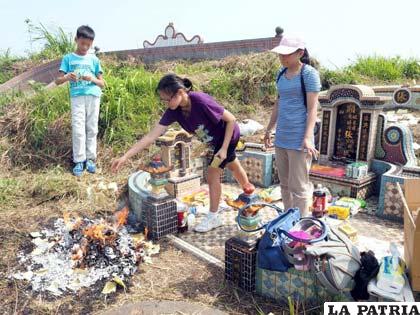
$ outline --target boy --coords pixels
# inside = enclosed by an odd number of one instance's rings
[[[95,34],[91,27],[85,25],[78,27],[75,39],[77,48],[75,52],[65,55],[62,60],[59,77],[54,81],[58,85],[70,81],[70,98],[71,108],[72,130],[73,161],[75,165],[72,173],[76,176],[81,176],[85,168],[90,173],[96,173],[96,156],[99,110],[101,90],[104,86],[104,81],[102,77],[102,70],[99,59],[94,55],[87,52],[92,46]]]

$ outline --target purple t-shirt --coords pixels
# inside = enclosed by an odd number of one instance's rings
[[[208,94],[201,92],[188,92],[191,102],[191,111],[188,117],[184,116],[180,107],[178,106],[175,110],[167,109],[160,120],[159,124],[166,126],[168,126],[175,122],[179,123],[183,129],[190,133],[194,133],[202,142],[211,144],[214,146],[221,146],[224,140],[226,128],[226,122],[222,118],[224,110],[224,107],[219,104]],[[239,124],[235,123],[233,134],[230,143],[234,143],[238,141],[240,136]]]

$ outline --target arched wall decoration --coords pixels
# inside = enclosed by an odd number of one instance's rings
[[[191,39],[187,39],[185,35],[181,32],[177,32],[174,27],[173,23],[169,23],[165,30],[163,35],[158,35],[153,44],[146,40],[143,43],[143,47],[146,48],[167,47],[176,46],[192,45],[199,44],[203,43],[203,39],[198,35],[193,36]]]

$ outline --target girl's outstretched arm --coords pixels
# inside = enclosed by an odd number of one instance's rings
[[[168,126],[164,126],[157,123],[153,129],[136,143],[121,157],[113,161],[111,168],[112,172],[116,172],[133,156],[139,153],[146,148],[151,144],[168,129]]]

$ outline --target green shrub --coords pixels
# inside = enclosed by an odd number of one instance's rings
[[[419,77],[420,73],[420,65],[418,60],[412,59],[408,59],[408,60],[397,57],[388,58],[374,55],[376,56],[361,57],[357,58],[356,62],[350,65],[348,69],[360,75],[381,81],[384,83],[401,82],[407,79],[415,79]]]
[[[31,19],[26,19],[25,22],[27,24],[30,41],[36,43],[41,43],[42,47],[40,51],[31,53],[30,58],[37,60],[50,60],[54,59],[59,58],[68,53],[75,51],[76,46],[74,40],[74,36],[70,33],[66,33],[60,26],[55,29],[48,28],[41,23],[37,25],[32,23]]]
[[[0,53],[0,84],[4,83],[10,79],[14,76],[16,72],[14,71],[13,66],[16,62],[23,59],[12,55],[10,49],[8,49],[5,51]]]

